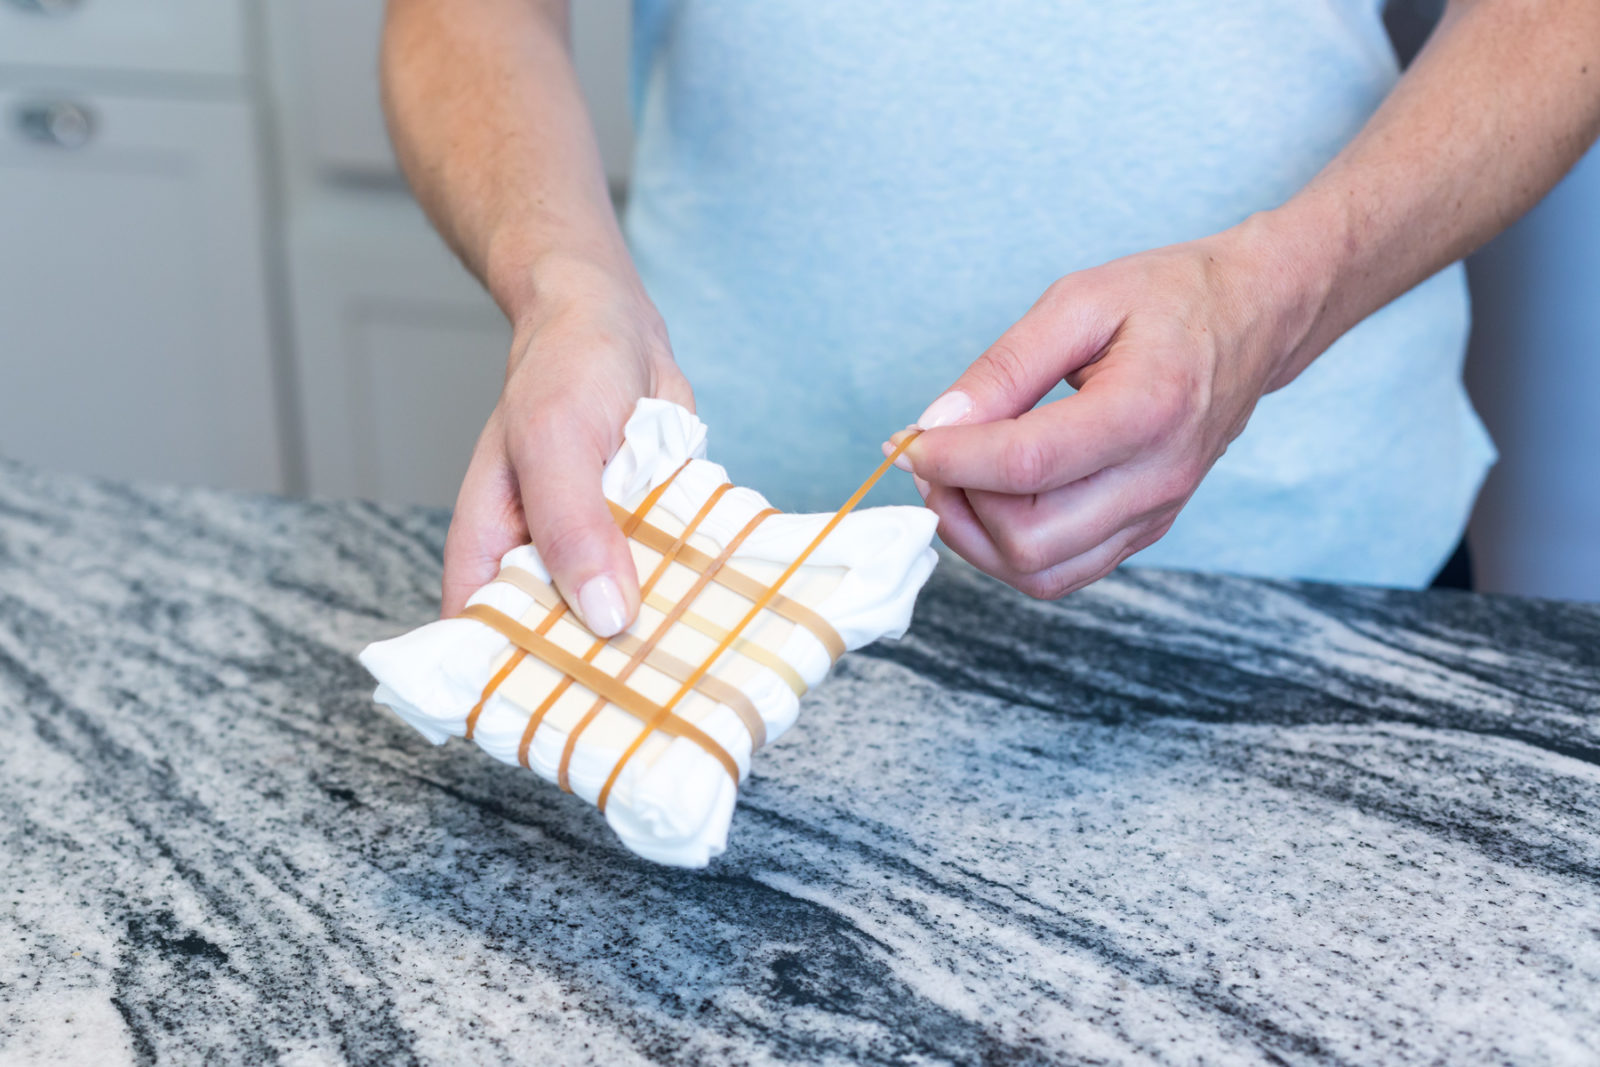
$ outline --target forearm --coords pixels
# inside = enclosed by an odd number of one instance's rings
[[[390,0],[381,54],[385,109],[399,160],[420,202],[450,246],[482,281],[513,323],[529,314],[553,275],[591,272],[630,286],[638,284],[611,206],[602,163],[568,49],[567,4],[558,0]]]
[[[1427,46],[1367,126],[1302,192],[1281,207],[1246,223],[1292,294],[1292,343],[1270,385],[1281,386],[1359,320],[1491,238],[1537,202],[1578,159],[1600,131],[1600,3],[1595,0],[1465,0],[1452,4]]]

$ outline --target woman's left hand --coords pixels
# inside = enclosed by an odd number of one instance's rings
[[[1129,556],[1162,537],[1212,466],[1243,428],[1261,394],[1289,382],[1315,355],[1307,341],[1322,295],[1266,238],[1271,225],[1258,216],[1221,235],[1133,256],[1064,277],[927,409],[917,425],[925,430],[901,459],[939,519],[943,541],[978,568],[1037,598],[1059,598],[1104,576]],[[1036,403],[1063,378],[1078,391],[1064,399],[1035,408]]]

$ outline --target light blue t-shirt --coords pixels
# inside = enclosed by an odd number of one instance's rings
[[[712,456],[785,509],[833,510],[880,458],[879,442],[908,423],[1060,276],[1124,255],[1214,233],[1291,197],[1359,130],[1397,79],[1397,65],[1372,0],[636,0],[634,56],[638,138],[626,233],[709,428]],[[1357,326],[1288,387],[1266,397],[1165,538],[1133,560],[1142,564],[1415,586],[1426,582],[1457,543],[1493,451],[1460,383],[1469,318],[1463,270],[1447,269]],[[917,499],[905,476],[873,500]]]

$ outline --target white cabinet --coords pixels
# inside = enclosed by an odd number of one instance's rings
[[[252,110],[242,101],[106,97],[10,78],[0,82],[0,354],[0,453],[46,466],[120,476],[270,489],[283,487],[264,276],[258,167]]]
[[[415,206],[406,198],[327,196],[301,206],[291,228],[292,295],[307,486],[312,495],[367,498],[400,503],[452,504],[477,434],[498,397],[511,339],[507,322],[475,282],[449,254]]]
[[[387,139],[379,100],[377,62],[383,0],[286,0],[266,8],[282,134],[290,305],[306,490],[320,496],[354,496],[401,503],[452,504],[477,434],[499,395],[511,330],[488,297],[454,258],[404,191]],[[574,56],[594,115],[607,171],[615,184],[625,178],[631,142],[627,105],[628,0],[573,0]]]
[[[0,0],[0,454],[53,468],[151,480],[443,504],[452,502],[475,437],[498,394],[509,341],[505,320],[430,228],[407,194],[390,152],[379,103],[377,64],[383,0]],[[573,0],[574,52],[595,116],[609,176],[621,183],[630,146],[627,99],[628,0]]]
[[[384,0],[284,0],[271,11],[277,34],[286,39],[281,49],[291,84],[286,87],[301,141],[313,167],[325,175],[372,178],[398,175],[381,112],[378,76],[379,41]],[[606,171],[614,186],[626,180],[633,142],[628,100],[629,0],[572,0],[573,57],[595,127]]]
[[[237,76],[246,72],[245,16],[241,0],[5,0],[0,0],[0,66],[59,69],[90,73],[119,72]]]

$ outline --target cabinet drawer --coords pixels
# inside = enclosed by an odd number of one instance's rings
[[[0,453],[41,465],[107,475],[278,490],[283,485],[251,110],[239,101],[179,101],[81,95],[69,98],[0,89],[0,374]]]
[[[243,0],[0,0],[0,66],[46,69],[86,69],[98,71],[201,74],[215,76],[241,76],[246,69]]]

